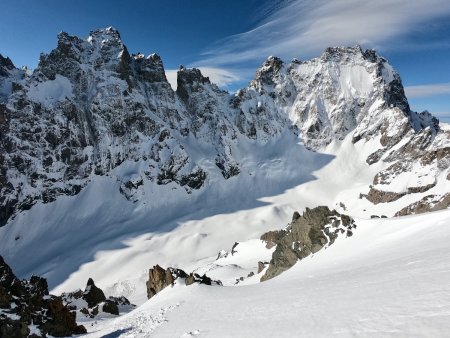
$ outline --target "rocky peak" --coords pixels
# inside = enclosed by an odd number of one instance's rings
[[[152,83],[157,82],[167,82],[167,80],[162,60],[159,55],[154,53],[145,58],[143,54],[132,55],[132,57],[136,74],[135,74],[138,79],[143,81]]]
[[[211,83],[209,77],[207,77],[203,76],[200,70],[196,68],[185,68],[185,67],[181,65],[177,73],[177,84],[178,86],[183,85],[193,85],[197,83],[202,84],[208,83],[209,84]]]
[[[331,61],[340,62],[348,60],[353,57],[364,57],[364,53],[359,45],[352,47],[329,47],[325,49],[320,58],[323,62],[327,62]]]
[[[204,77],[199,69],[195,68],[185,68],[184,66],[180,66],[177,75],[177,88],[176,92],[181,99],[185,102],[187,102],[192,93],[198,92],[202,92],[203,85],[212,85],[208,77]]]
[[[0,53],[0,76],[6,76],[8,75],[8,71],[15,69],[15,67],[13,63],[9,57],[3,57]]]
[[[103,44],[108,42],[109,41],[114,41],[118,43],[122,43],[122,42],[119,31],[113,27],[109,26],[111,27],[101,29],[97,29],[90,32],[89,36],[87,40],[90,44],[99,43]]]
[[[399,76],[388,62],[373,50],[363,51],[360,46],[353,47],[328,47],[320,57],[305,61],[295,60],[285,69],[281,60],[271,56],[257,72],[256,77],[249,86],[257,89],[260,94],[270,96],[274,101],[276,106],[283,107],[291,111],[290,117],[301,132],[304,143],[308,148],[319,149],[337,139],[343,139],[347,134],[353,133],[355,143],[362,138],[368,138],[379,132],[388,136],[383,139],[386,145],[392,145],[399,141],[414,125],[427,125],[427,119],[421,119],[420,123],[413,123],[410,108]],[[385,115],[380,119],[379,111],[383,111]]]
[[[283,62],[280,58],[273,56],[269,56],[265,62],[263,64],[256,72],[255,80],[261,82],[265,84],[273,84],[273,77],[277,76],[281,70],[283,66]]]
[[[88,304],[89,307],[93,307],[101,302],[105,301],[107,299],[106,298],[102,290],[96,286],[92,278],[89,278],[84,292],[83,295],[83,299],[85,299]]]
[[[80,70],[80,64],[86,64],[91,65],[97,70],[102,69],[114,71],[123,72],[124,66],[128,64],[130,60],[130,56],[125,45],[123,44],[118,31],[111,27],[109,28],[91,31],[89,37],[85,40],[76,36],[72,36],[65,32],[58,33],[58,47],[49,53],[51,54],[41,54],[40,60],[38,68],[46,77],[52,80],[59,74],[72,79],[73,73]]]

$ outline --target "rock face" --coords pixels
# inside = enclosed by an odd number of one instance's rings
[[[213,280],[205,275],[201,276],[195,273],[188,274],[184,271],[180,269],[170,267],[166,269],[164,269],[158,265],[157,265],[149,270],[149,278],[146,283],[147,287],[147,294],[148,300],[154,296],[162,290],[168,286],[173,286],[176,280],[181,279],[185,279],[185,285],[188,286],[196,283],[210,285],[222,285],[220,281]]]
[[[424,197],[420,200],[411,204],[397,212],[395,216],[402,216],[414,214],[418,214],[431,211],[435,211],[445,209],[450,206],[450,193],[443,195],[428,195]]]
[[[34,276],[28,281],[17,279],[11,269],[0,255],[0,337],[28,337],[30,330],[29,325],[36,325],[39,333],[35,333],[34,337],[46,337],[49,335],[56,337],[70,336],[74,334],[79,334],[86,333],[86,329],[82,326],[77,324],[75,318],[75,312],[70,311],[63,303],[61,298],[49,294],[46,280],[42,278]]]
[[[279,106],[287,106],[293,108],[294,120],[300,131],[304,144],[313,149],[318,149],[336,139],[342,139],[351,132],[354,142],[380,134],[383,146],[388,146],[396,143],[407,133],[416,117],[411,113],[400,78],[384,58],[380,57],[372,50],[363,51],[359,46],[344,48],[327,48],[321,57],[303,62],[296,60],[286,66],[279,58],[270,57],[257,72],[256,78],[250,85],[261,93],[273,97]],[[429,125],[419,117],[420,123]]]
[[[374,176],[373,182],[368,193],[361,196],[375,204],[386,203],[399,200],[406,195],[409,201],[414,198],[414,202],[398,211],[395,215],[403,215],[443,209],[448,207],[448,203],[437,203],[437,200],[447,194],[446,179],[450,172],[450,153],[448,145],[450,141],[450,130],[446,129],[437,131],[429,127],[404,139],[401,144],[389,149],[382,149],[379,159],[388,166]]]
[[[278,275],[290,268],[298,261],[322,249],[324,246],[333,244],[339,234],[344,234],[351,237],[356,226],[353,220],[349,216],[339,214],[336,210],[331,210],[327,207],[321,206],[313,209],[307,208],[301,217],[297,211],[294,215],[293,220],[286,229],[278,231],[272,231],[261,236],[261,240],[276,246],[275,250],[266,273],[262,276],[261,281],[265,281]],[[264,267],[263,265],[259,269],[260,272]]]

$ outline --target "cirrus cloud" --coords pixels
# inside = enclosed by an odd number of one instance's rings
[[[439,83],[437,84],[431,84],[423,85],[409,86],[405,87],[405,92],[408,98],[425,98],[438,96],[443,95],[450,95],[450,83]]]
[[[363,1],[359,0],[298,0],[294,1],[286,1],[285,5],[271,13],[260,25],[249,31],[229,37],[215,44],[205,51],[201,59],[195,64],[213,66],[240,64],[244,62],[263,59],[270,55],[276,55],[283,58],[306,57],[316,55],[328,46],[361,44],[380,49],[384,47],[387,42],[392,45],[394,39],[426,29],[422,24],[431,20],[445,17],[450,15],[450,2],[446,0],[367,0]],[[401,43],[395,41],[396,48]],[[435,40],[429,43],[436,44]]]

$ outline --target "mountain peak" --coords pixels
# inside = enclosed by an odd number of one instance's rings
[[[342,60],[346,58],[353,57],[363,57],[364,52],[363,51],[361,47],[362,46],[357,45],[356,46],[350,47],[341,46],[333,47],[329,47],[325,49],[320,58],[324,61],[338,60]]]
[[[102,41],[109,40],[116,40],[121,42],[121,39],[120,34],[118,30],[111,26],[106,28],[100,29],[98,29],[91,31],[87,40],[90,42],[94,40],[98,40]]]
[[[2,57],[4,56],[0,54],[0,67],[5,68],[9,70],[11,70],[15,68],[14,64],[13,63],[9,57]]]
[[[186,68],[183,66],[181,64],[177,73],[177,77],[178,87],[181,85],[187,84],[191,85],[195,82],[202,83],[210,83],[210,81],[209,77],[204,77],[199,68]]]

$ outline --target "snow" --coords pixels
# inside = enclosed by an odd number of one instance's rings
[[[387,84],[391,83],[395,78],[395,71],[391,65],[387,62],[384,62],[383,65],[384,66],[382,69],[382,76],[384,80],[386,83]]]
[[[262,275],[257,273],[259,261],[264,262],[269,262],[276,247],[267,250],[266,243],[258,239],[251,239],[238,244],[234,249],[234,253],[228,252],[221,252],[222,256],[214,260],[212,257],[196,262],[193,271],[201,275],[205,274],[209,277],[215,280],[220,280],[225,285],[235,285],[237,279],[243,277],[244,281],[239,281],[239,285],[244,285],[258,283]],[[255,277],[248,277],[250,273]]]
[[[374,80],[371,75],[367,71],[365,67],[361,66],[340,66],[339,82],[343,95],[348,98],[351,97],[359,97],[357,96],[365,97],[369,96],[373,90],[373,85]]]
[[[44,104],[46,106],[50,106],[62,101],[67,98],[69,99],[73,97],[72,85],[69,79],[61,75],[57,74],[54,80],[45,81],[33,86],[31,86],[28,95],[31,100]]]
[[[126,200],[118,191],[122,177],[131,178],[149,163],[126,161],[107,176],[94,176],[88,186],[75,196],[60,197],[56,202],[49,204],[38,203],[30,211],[20,214],[7,226],[0,229],[3,255],[20,277],[28,277],[35,274],[47,277],[53,293],[69,292],[84,287],[90,276],[108,295],[124,295],[137,305],[145,300],[145,283],[149,268],[155,265],[180,267],[189,272],[200,268],[204,271],[220,265],[212,274],[219,279],[227,276],[226,283],[234,284],[235,279],[256,271],[257,262],[267,260],[263,245],[247,250],[244,244],[235,250],[246,250],[248,258],[235,263],[233,256],[214,262],[221,249],[229,251],[234,243],[258,239],[264,232],[285,227],[296,210],[323,205],[338,209],[341,201],[347,206],[349,214],[369,219],[372,213],[391,215],[402,207],[378,206],[380,210],[374,210],[368,201],[359,199],[359,191],[368,187],[381,164],[369,166],[364,161],[378,144],[378,140],[353,144],[350,136],[343,141],[332,143],[322,154],[308,151],[287,136],[259,148],[241,143],[242,174],[224,182],[220,173],[210,175],[207,189],[188,193],[174,184],[158,186],[147,180],[141,188],[139,202],[134,203]],[[203,161],[202,167],[216,167]],[[254,249],[256,257],[248,254]]]
[[[60,197],[56,202],[49,204],[38,204],[29,211],[20,214],[7,226],[0,229],[3,255],[20,277],[28,277],[35,274],[47,277],[53,293],[69,292],[84,287],[90,277],[109,295],[117,296],[124,295],[137,305],[145,300],[145,283],[149,268],[155,265],[179,267],[187,271],[207,272],[229,284],[234,284],[235,279],[256,271],[257,261],[267,261],[271,253],[264,250],[264,245],[258,245],[240,244],[236,250],[246,251],[247,258],[230,256],[215,261],[219,252],[224,249],[229,251],[234,243],[258,239],[264,232],[285,227],[290,220],[294,211],[319,205],[325,205],[356,217],[369,219],[372,214],[390,216],[413,201],[409,195],[393,203],[374,205],[358,196],[372,183],[373,176],[387,164],[379,163],[369,166],[365,161],[368,155],[379,146],[379,139],[353,144],[350,135],[345,139],[331,144],[321,153],[307,151],[288,137],[260,147],[240,143],[242,174],[226,181],[222,180],[219,172],[210,175],[206,189],[188,194],[174,183],[160,186],[146,180],[139,193],[136,203],[128,201],[119,192],[120,181],[132,178],[149,163],[142,161],[126,161],[107,176],[94,176],[88,186],[75,196]],[[202,166],[206,168],[216,166],[203,159]],[[442,176],[442,191],[450,188]],[[256,282],[250,278],[242,284]],[[342,210],[341,201],[348,210]],[[190,152],[196,161],[196,153]]]
[[[195,333],[202,337],[233,337],[237,336],[282,337],[304,336],[369,337],[375,336],[392,337],[405,336],[428,337],[446,337],[450,326],[448,319],[450,312],[450,254],[448,225],[450,221],[450,210],[423,215],[389,219],[371,220],[356,219],[358,226],[352,237],[339,239],[331,246],[303,260],[277,278],[263,283],[239,287],[211,287],[200,285],[189,286],[179,285],[166,289],[134,311],[109,323],[103,322],[89,332],[88,337],[100,337],[109,334],[119,337],[179,337]],[[147,324],[142,324],[142,318],[146,318]]]

